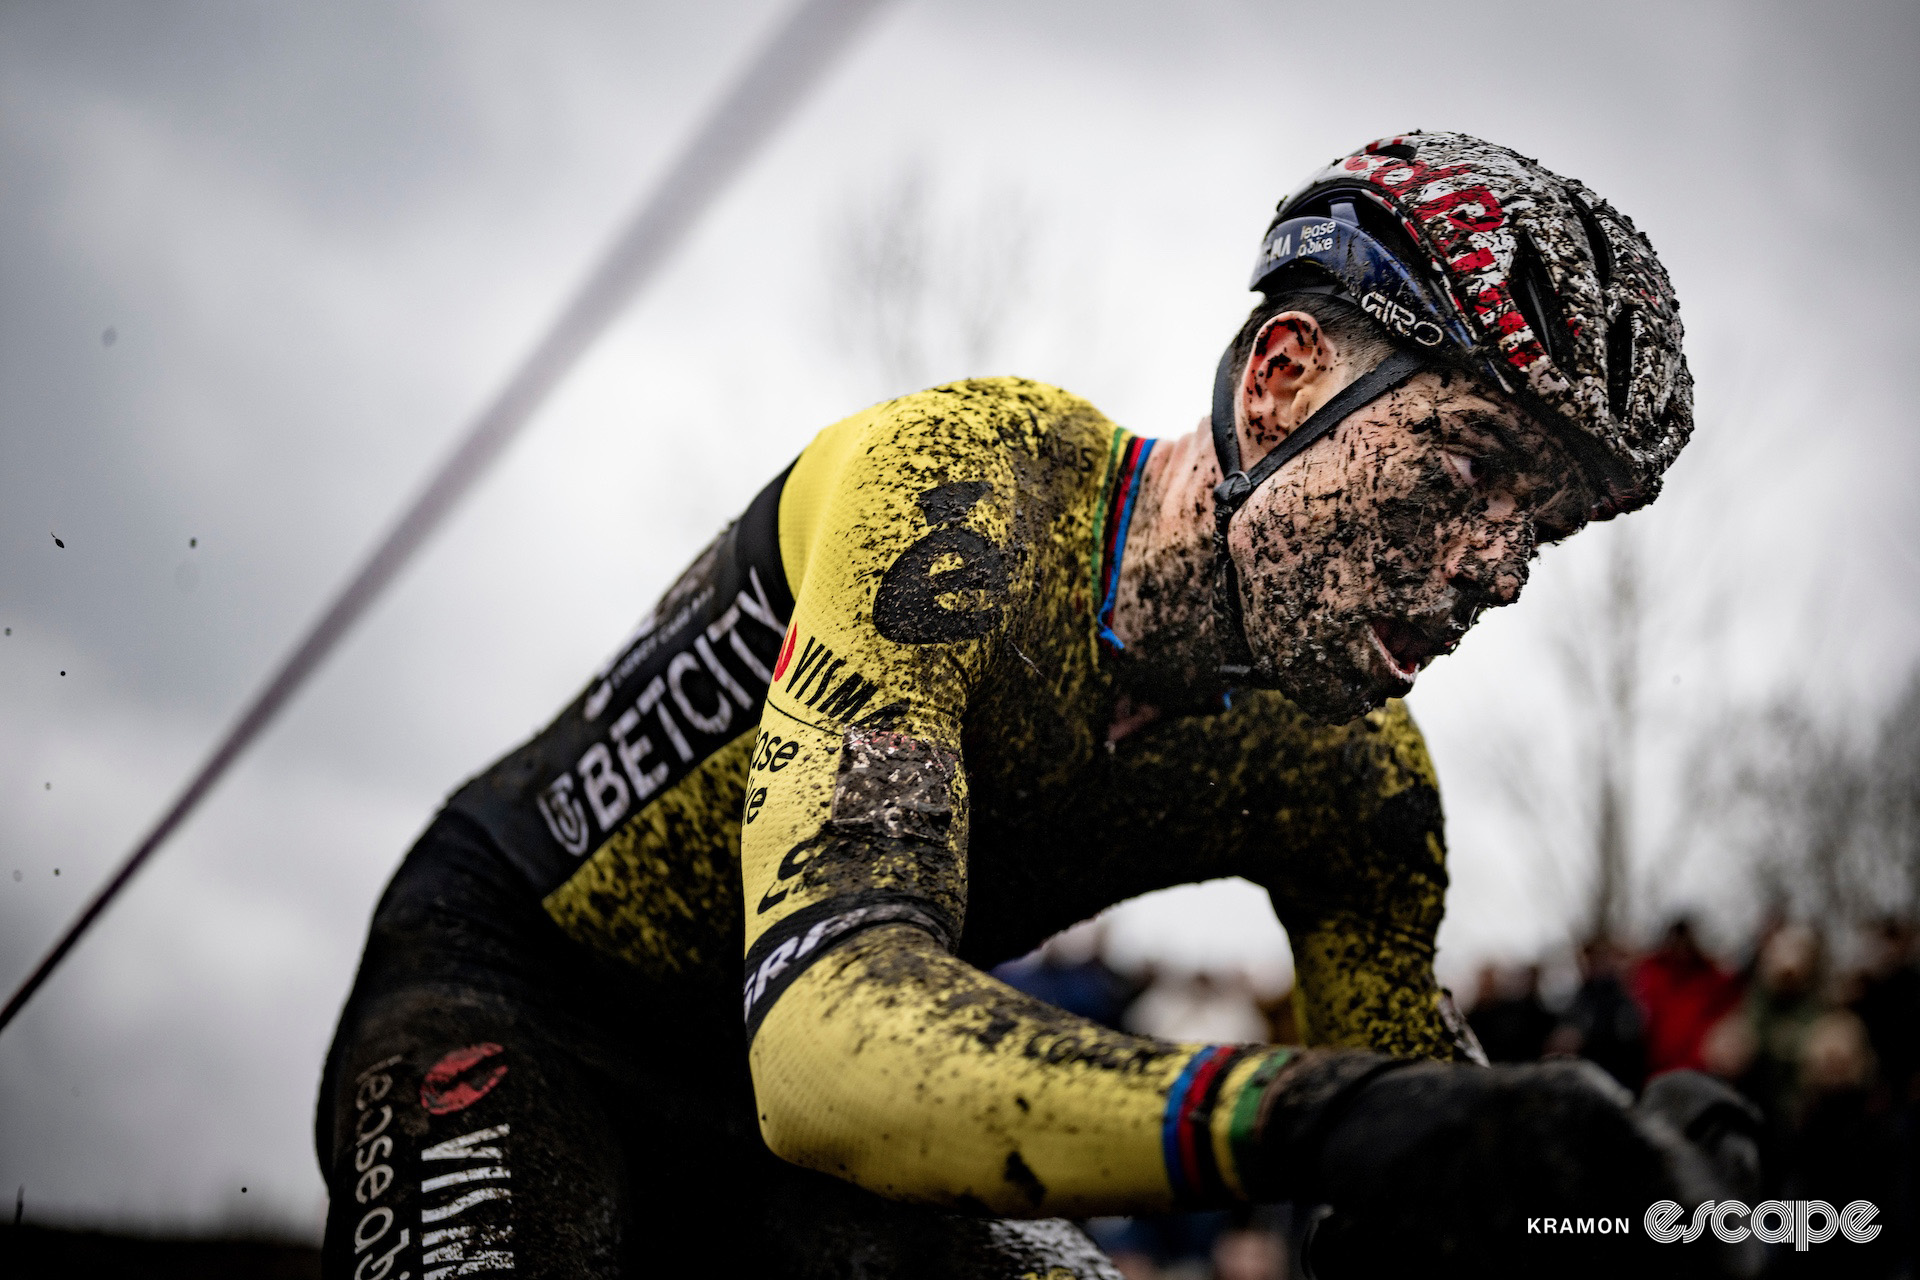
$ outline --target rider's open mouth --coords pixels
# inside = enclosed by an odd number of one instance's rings
[[[1371,635],[1388,671],[1401,682],[1410,686],[1414,681],[1421,667],[1440,651],[1420,631],[1405,622],[1376,618],[1370,625]]]

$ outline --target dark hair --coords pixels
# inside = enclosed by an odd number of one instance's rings
[[[1323,331],[1331,337],[1344,355],[1364,369],[1370,369],[1390,352],[1392,345],[1384,330],[1368,315],[1346,300],[1321,293],[1286,291],[1267,296],[1255,306],[1241,327],[1232,344],[1234,367],[1242,370],[1251,352],[1253,341],[1263,326],[1274,317],[1289,311],[1302,311],[1314,317]]]

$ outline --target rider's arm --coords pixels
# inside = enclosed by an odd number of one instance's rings
[[[800,580],[789,647],[779,662],[750,771],[742,852],[748,949],[744,1000],[761,1133],[776,1154],[892,1197],[987,1208],[1005,1214],[1066,1214],[1164,1208],[1179,1198],[1220,1200],[1233,1188],[1233,1102],[1269,1056],[1123,1036],[1024,996],[951,955],[965,909],[968,806],[961,728],[963,710],[1025,588],[1032,558],[1021,554],[1017,485],[991,432],[961,404],[939,420],[883,420],[809,451],[791,478],[781,537],[791,577]]]
[[[1464,1025],[1444,1005],[1433,971],[1435,936],[1442,917],[1447,878],[1442,817],[1434,769],[1419,732],[1403,704],[1397,701],[1351,725],[1320,732],[1297,777],[1303,799],[1286,811],[1284,845],[1307,852],[1257,877],[1267,885],[1293,947],[1297,974],[1296,1005],[1302,1037],[1308,1045],[1368,1049],[1404,1057],[1464,1058]]]

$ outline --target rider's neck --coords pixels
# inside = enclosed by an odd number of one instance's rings
[[[1220,659],[1211,596],[1213,517],[1212,488],[1219,478],[1208,426],[1204,419],[1191,432],[1157,442],[1146,463],[1124,552],[1111,626],[1124,645],[1123,682],[1134,703],[1175,706],[1206,702],[1218,696]]]
[[[1158,442],[1148,459],[1122,559],[1119,584],[1111,627],[1126,647],[1120,656],[1121,686],[1129,701],[1173,711],[1219,705],[1222,657],[1213,602],[1214,487],[1221,478],[1208,417],[1185,434]],[[1367,351],[1347,351],[1309,314],[1290,310],[1268,319],[1252,341],[1234,406],[1240,455],[1250,466],[1309,419],[1318,408],[1362,371]]]

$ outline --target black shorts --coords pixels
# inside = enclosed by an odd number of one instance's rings
[[[1118,1276],[1085,1235],[1067,1222],[997,1220],[896,1203],[774,1158],[758,1136],[733,983],[690,995],[647,989],[563,935],[481,828],[456,814],[442,813],[408,855],[378,904],[364,957],[325,1066],[316,1120],[316,1146],[331,1198],[322,1263],[326,1280],[440,1280],[508,1272],[531,1278],[636,1276],[679,1267],[720,1276],[987,1278]]]

